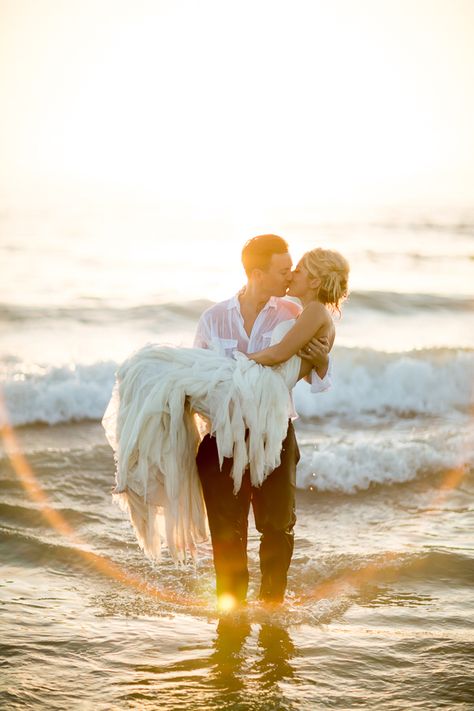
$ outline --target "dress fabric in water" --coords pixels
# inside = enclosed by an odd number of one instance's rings
[[[301,362],[297,355],[277,367],[263,367],[238,352],[233,360],[212,350],[173,347],[147,344],[124,362],[117,372],[112,396],[102,420],[107,438],[114,451],[116,463],[116,484],[113,494],[114,501],[128,513],[140,546],[149,558],[159,560],[161,555],[161,536],[165,536],[171,555],[178,560],[184,560],[188,552],[194,557],[197,543],[207,538],[206,514],[195,460],[202,433],[197,415],[205,421],[205,430],[215,436],[221,466],[224,457],[233,458],[232,474],[235,493],[240,489],[243,475],[248,466],[253,486],[260,486],[267,475],[279,465],[281,446],[287,431],[289,415],[292,410],[290,393],[297,381]],[[293,319],[281,323],[273,330],[272,343],[279,342],[294,323]]]

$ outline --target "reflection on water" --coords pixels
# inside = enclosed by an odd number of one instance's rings
[[[259,635],[258,640],[262,653],[261,659],[257,661],[256,665],[259,671],[262,683],[268,687],[285,678],[293,678],[295,671],[289,661],[295,656],[296,652],[293,642],[287,630],[280,626],[269,624],[262,624]]]
[[[219,620],[216,631],[216,637],[214,641],[214,651],[210,659],[210,667],[215,673],[210,677],[217,688],[226,689],[230,691],[237,691],[245,688],[244,680],[241,675],[242,667],[245,663],[246,657],[243,647],[251,631],[251,626],[247,619],[238,616],[237,618],[229,617],[223,617]]]
[[[398,606],[401,607],[421,607],[436,603],[435,599],[432,595],[406,590],[407,591],[393,589],[389,587],[376,585],[368,585],[359,592],[359,604],[368,607]]]
[[[7,683],[0,693],[0,707],[14,710],[28,708],[51,711],[79,708],[107,711],[113,709],[211,711],[312,711],[319,708],[360,708],[393,711],[403,708],[471,708],[474,699],[471,673],[474,645],[471,620],[474,577],[472,542],[473,470],[460,476],[429,475],[396,487],[381,486],[350,496],[298,492],[298,534],[289,579],[288,601],[279,609],[270,609],[255,602],[256,589],[252,589],[245,612],[216,618],[210,545],[203,550],[203,561],[194,569],[176,569],[169,560],[151,568],[139,550],[124,520],[109,506],[110,461],[95,443],[97,424],[23,431],[21,436],[38,479],[68,523],[99,554],[125,568],[149,589],[168,590],[191,604],[171,603],[103,575],[80,559],[74,546],[54,533],[27,496],[11,466],[1,460],[0,557],[5,566],[0,592],[4,638],[2,670]],[[253,578],[258,579],[258,535],[251,530],[249,549]]]
[[[296,673],[290,661],[296,654],[295,646],[287,630],[277,624],[269,623],[251,624],[247,616],[240,614],[223,617],[218,621],[210,653],[202,655],[200,647],[182,650],[183,659],[161,664],[128,664],[127,678],[117,682],[114,689],[121,688],[118,697],[121,702],[126,702],[132,708],[153,709],[159,703],[160,707],[170,709],[187,707],[197,709],[292,709],[296,707],[284,698],[279,681],[293,679]]]
[[[247,619],[222,618],[218,624],[216,637],[214,643],[214,652],[210,660],[214,673],[210,678],[210,685],[221,692],[216,706],[223,709],[250,708],[289,709],[294,707],[284,700],[279,682],[294,677],[295,671],[290,661],[295,654],[295,647],[287,630],[277,624],[267,623],[260,624],[257,636],[257,647],[254,651],[246,645],[252,630]]]
[[[244,644],[251,633],[251,626],[247,619],[221,618],[217,626],[217,634],[214,644],[214,652],[211,658],[211,665],[215,670],[219,686],[234,689],[243,688],[244,682],[239,675],[248,657],[245,652]],[[284,678],[292,678],[295,674],[289,660],[295,655],[295,647],[287,630],[276,624],[262,623],[259,628],[257,653],[252,672],[252,676],[257,676],[264,689],[268,688]]]

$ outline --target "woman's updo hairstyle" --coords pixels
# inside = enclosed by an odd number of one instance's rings
[[[306,253],[302,258],[303,264],[312,278],[319,278],[320,282],[320,286],[317,299],[324,304],[340,312],[340,304],[348,296],[348,285],[349,265],[346,259],[338,252],[320,248],[316,248]]]

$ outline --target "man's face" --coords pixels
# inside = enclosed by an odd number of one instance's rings
[[[301,298],[311,291],[313,279],[311,277],[302,260],[300,260],[292,274],[292,280],[289,288],[288,295]]]
[[[292,277],[291,273],[292,263],[291,256],[287,253],[282,254],[274,254],[272,255],[269,267],[266,271],[261,271],[261,287],[267,292],[269,296],[276,296],[280,297],[285,295],[290,284]]]

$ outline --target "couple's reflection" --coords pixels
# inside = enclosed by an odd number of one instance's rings
[[[294,674],[294,670],[290,663],[290,659],[295,656],[296,652],[291,637],[283,627],[271,623],[267,624],[262,624],[259,632],[258,643],[262,651],[262,657],[256,661],[256,665],[260,672],[262,681],[266,684],[270,685],[284,678],[292,678]]]
[[[294,674],[294,670],[289,661],[297,654],[289,633],[281,626],[272,622],[259,623],[257,658],[249,666],[248,659],[254,657],[254,653],[245,650],[244,645],[252,630],[249,622],[246,617],[229,616],[220,618],[216,631],[216,638],[214,644],[213,660],[219,683],[235,690],[243,688],[250,673],[254,679],[256,675],[261,685],[267,688],[284,678],[291,678]],[[244,675],[242,667],[247,667]]]

